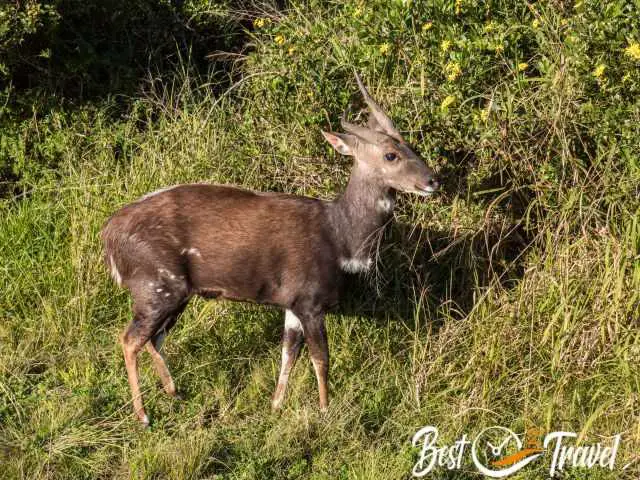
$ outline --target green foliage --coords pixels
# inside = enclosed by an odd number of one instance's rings
[[[237,46],[240,24],[230,13],[226,2],[143,0],[134,1],[122,0],[30,0],[26,2],[12,2],[0,4],[0,85],[0,127],[4,130],[0,145],[0,180],[31,179],[57,166],[56,140],[52,139],[44,149],[38,146],[48,134],[39,130],[38,125],[48,125],[52,116],[68,114],[85,102],[117,97],[119,104],[113,112],[116,116],[127,111],[129,102],[123,97],[138,93],[149,87],[149,82],[162,80],[166,71],[174,72],[182,62],[190,63],[190,67],[205,72],[209,66],[205,55],[216,49],[232,49]]]
[[[640,196],[640,44],[637,5],[632,2],[536,2],[403,1],[293,2],[284,11],[264,4],[238,9],[209,1],[84,3],[67,1],[55,3],[55,13],[38,13],[23,31],[12,31],[10,48],[25,59],[34,37],[57,39],[50,58],[38,57],[38,66],[56,66],[96,95],[79,98],[73,88],[58,88],[54,100],[13,83],[1,119],[0,166],[10,164],[12,184],[0,202],[0,459],[6,478],[408,478],[417,454],[408,441],[422,425],[438,425],[444,442],[498,424],[521,432],[530,426],[583,433],[587,443],[623,433],[617,468],[629,464],[628,470],[568,471],[566,478],[612,479],[638,476],[640,363]],[[156,188],[182,182],[208,181],[331,198],[342,188],[351,164],[324,144],[319,129],[337,129],[344,109],[356,122],[361,104],[353,76],[354,68],[428,163],[437,167],[445,183],[442,194],[424,201],[403,195],[380,253],[379,272],[353,282],[344,309],[327,317],[331,354],[331,405],[326,417],[317,412],[315,379],[306,354],[297,362],[282,415],[269,412],[269,400],[279,370],[281,314],[275,310],[237,303],[194,301],[165,342],[169,366],[186,400],[178,403],[164,396],[146,355],[141,355],[141,385],[153,424],[150,431],[139,431],[130,412],[130,394],[117,337],[131,317],[128,295],[113,285],[101,263],[99,231],[106,218],[120,206]],[[221,38],[198,48],[234,50],[231,64],[214,55],[210,73],[180,45],[169,45],[188,25],[206,38],[218,31]],[[151,44],[158,47],[160,78],[139,90],[123,87],[129,80],[138,85],[147,66],[128,62]],[[62,25],[66,20],[79,27],[87,43],[75,53]],[[549,467],[541,461],[511,478],[543,478]],[[477,478],[466,471],[454,475],[439,468],[431,478]],[[0,6],[0,11],[28,11],[28,2]],[[149,39],[126,51],[127,38]],[[3,60],[12,76],[21,62]],[[111,25],[107,9],[121,21]]]
[[[26,2],[7,2],[0,6],[0,79],[6,80],[11,78],[12,70],[18,62],[34,61],[32,49],[25,45],[31,37],[40,36],[46,37],[57,25],[60,18],[51,0],[42,2],[30,0]],[[39,57],[47,58],[50,53],[46,48],[35,54]]]

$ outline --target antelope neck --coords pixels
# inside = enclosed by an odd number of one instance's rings
[[[390,188],[383,185],[378,179],[372,178],[356,162],[352,171],[349,182],[343,194],[331,203],[332,211],[332,221],[341,251],[341,260],[362,262],[366,265],[371,264],[370,260],[384,226],[392,212],[395,199],[395,192]]]

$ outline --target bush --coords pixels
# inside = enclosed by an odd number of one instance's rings
[[[210,64],[205,55],[217,49],[230,50],[241,47],[239,40],[240,19],[232,16],[226,2],[150,0],[50,0],[30,1],[0,4],[0,83],[5,85],[0,92],[0,126],[4,134],[0,146],[0,180],[14,180],[57,166],[56,147],[32,148],[33,129],[38,122],[48,123],[50,117],[61,116],[85,103],[116,98],[107,102],[115,115],[126,113],[129,107],[127,97],[141,91],[150,81],[163,79],[168,72],[175,72],[183,63],[189,63],[189,68],[201,73],[207,72]],[[48,134],[39,131],[38,141]]]

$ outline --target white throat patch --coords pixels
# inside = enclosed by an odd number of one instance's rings
[[[379,199],[376,201],[376,210],[381,213],[390,213],[392,212],[394,208],[395,202],[392,198],[388,197],[384,197]]]
[[[373,262],[369,257],[365,260],[354,258],[341,258],[340,261],[340,268],[344,271],[348,273],[354,273],[365,272],[369,270]]]

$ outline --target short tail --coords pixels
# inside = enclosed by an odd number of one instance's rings
[[[102,230],[101,235],[103,241],[104,255],[104,261],[106,266],[109,271],[112,278],[118,286],[122,286],[122,275],[117,265],[115,250],[112,244],[110,232],[110,218],[104,226]]]

